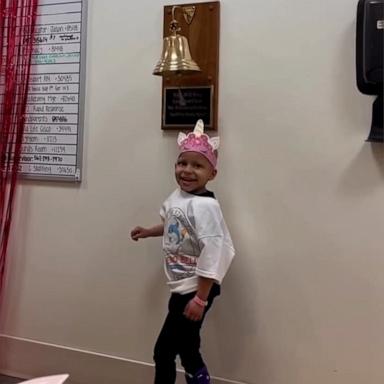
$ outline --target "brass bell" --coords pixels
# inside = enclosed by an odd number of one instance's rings
[[[172,9],[172,19],[170,26],[171,35],[164,38],[162,55],[155,68],[152,74],[163,76],[178,74],[192,74],[201,71],[196,62],[192,59],[187,38],[177,33],[181,30],[178,24],[177,20],[175,20],[174,13],[175,9],[179,6],[174,6]]]

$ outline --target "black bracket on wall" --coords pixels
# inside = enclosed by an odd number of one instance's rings
[[[372,108],[372,114],[371,131],[366,141],[373,142],[384,142],[383,113],[384,108],[383,89],[383,56],[384,34],[384,0],[359,0],[357,8],[356,39],[356,75],[357,87],[363,94],[372,95],[377,95]]]

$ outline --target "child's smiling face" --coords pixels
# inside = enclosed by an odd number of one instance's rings
[[[205,187],[208,181],[213,180],[217,172],[205,156],[197,152],[182,152],[179,156],[175,165],[175,177],[178,184],[183,191],[190,193],[200,193],[205,191]]]

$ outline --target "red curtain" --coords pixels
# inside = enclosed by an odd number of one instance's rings
[[[11,224],[13,204],[24,128],[26,104],[31,62],[34,29],[38,0],[0,0],[0,50],[1,54],[0,69],[0,294],[3,281],[7,247]]]

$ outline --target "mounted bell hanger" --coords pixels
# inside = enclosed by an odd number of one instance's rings
[[[170,29],[171,35],[164,38],[163,43],[163,48],[161,57],[156,66],[153,72],[154,75],[162,76],[177,75],[182,75],[193,74],[201,71],[201,70],[197,63],[192,59],[187,38],[179,34],[181,28],[175,17],[175,13],[176,9],[182,9],[185,18],[188,24],[192,21],[196,7],[190,7],[172,6],[172,18],[169,29]]]
[[[217,130],[218,122],[219,57],[220,13],[220,1],[202,2],[203,3],[165,5],[163,9],[162,38],[163,43],[161,56],[152,74],[162,77],[161,94],[162,101],[161,116],[161,130],[190,130],[195,125],[197,120],[202,119],[207,130]]]

